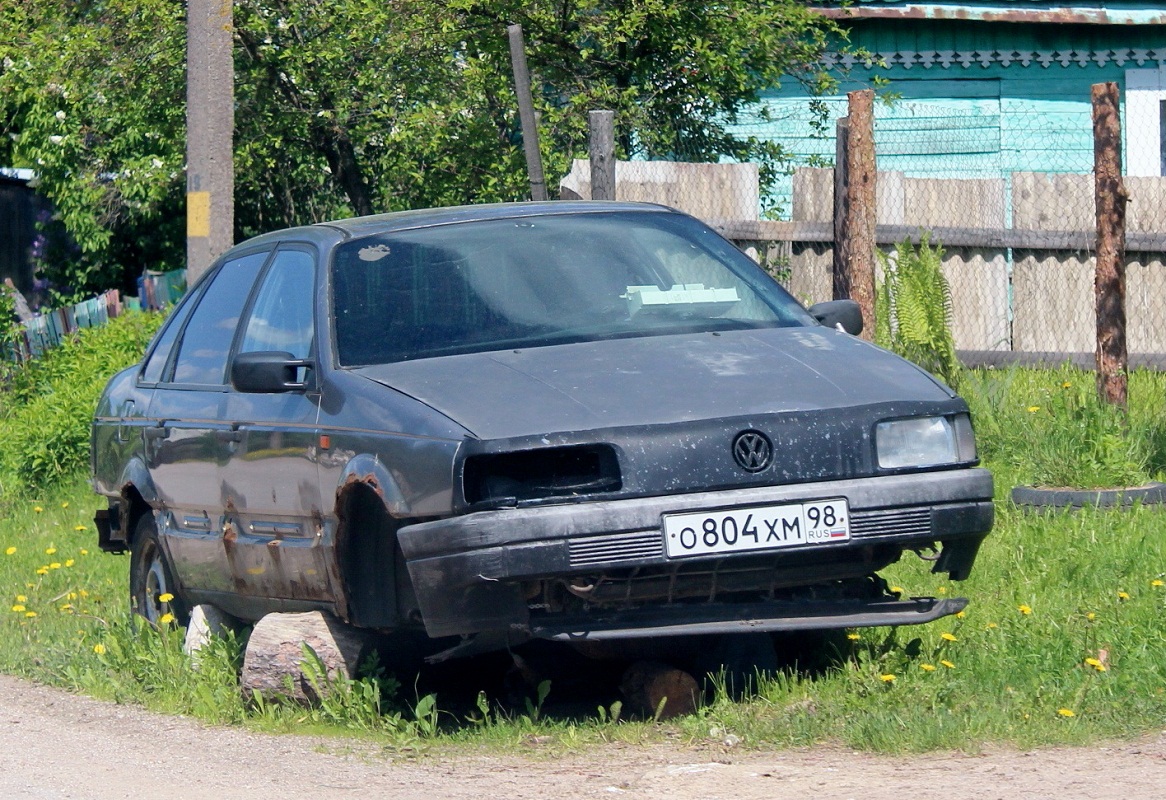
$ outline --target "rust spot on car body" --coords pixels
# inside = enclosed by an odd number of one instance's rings
[[[372,489],[382,501],[385,499],[384,492],[376,475],[372,473],[362,475],[350,474],[345,480],[341,488],[337,493],[337,499],[338,507],[346,488],[355,485],[365,485]]]

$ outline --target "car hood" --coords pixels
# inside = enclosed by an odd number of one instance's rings
[[[948,401],[953,395],[927,374],[894,355],[857,338],[826,328],[799,327],[644,337],[440,357],[358,368],[354,372],[411,396],[450,417],[479,438],[494,439],[560,432],[806,411],[901,401]]]

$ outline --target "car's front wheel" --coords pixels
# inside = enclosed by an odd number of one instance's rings
[[[152,513],[146,513],[140,517],[136,526],[131,548],[130,577],[130,598],[132,611],[155,625],[168,624],[167,613],[180,625],[186,625],[189,619],[189,612],[186,604],[177,592],[177,587],[159,542],[155,519]]]

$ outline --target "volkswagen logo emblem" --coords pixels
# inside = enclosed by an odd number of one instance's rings
[[[738,434],[734,439],[732,448],[734,457],[739,466],[746,471],[752,473],[760,472],[770,465],[772,458],[773,450],[771,441],[761,432],[754,430],[745,430]]]

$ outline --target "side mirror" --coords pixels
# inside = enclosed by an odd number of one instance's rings
[[[297,380],[299,369],[309,369],[315,366],[314,360],[296,359],[291,353],[282,351],[264,351],[238,354],[232,364],[230,376],[232,385],[239,391],[253,393],[271,393],[303,390],[307,388],[307,381]]]
[[[863,331],[863,322],[861,310],[858,304],[854,300],[845,299],[824,302],[813,305],[808,309],[810,314],[822,325],[833,328],[839,327],[847,333],[857,336]]]

